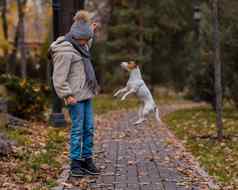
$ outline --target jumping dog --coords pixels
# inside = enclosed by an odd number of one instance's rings
[[[159,110],[154,100],[150,91],[146,85],[142,77],[141,72],[139,66],[132,61],[130,62],[122,62],[121,65],[122,69],[130,73],[130,76],[128,81],[126,87],[123,88],[117,91],[113,96],[116,97],[120,95],[122,95],[121,100],[124,101],[129,94],[135,93],[136,95],[140,100],[142,104],[139,109],[138,114],[139,118],[134,124],[134,125],[138,125],[146,121],[148,114],[154,111],[157,122],[161,122],[160,117]]]

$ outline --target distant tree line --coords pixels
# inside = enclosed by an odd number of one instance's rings
[[[193,15],[194,15],[194,5],[192,0],[183,0],[179,1],[173,0],[169,1],[165,0],[153,0],[149,1],[141,0],[132,1],[126,0],[117,0],[112,3],[111,17],[108,28],[108,37],[107,41],[98,43],[95,48],[95,61],[104,86],[121,85],[123,77],[119,67],[120,62],[126,60],[136,60],[142,68],[144,77],[152,87],[158,85],[167,86],[178,91],[187,90],[189,96],[197,100],[205,100],[215,106],[214,75],[214,48],[213,43],[214,37],[213,32],[212,1],[204,0],[198,1],[201,11],[201,18],[199,26],[199,41],[197,41],[196,32]],[[238,1],[232,0],[227,3],[223,0],[218,1],[221,45],[222,81],[225,98],[227,98],[237,105],[238,97],[237,62],[238,56],[237,52],[238,8]],[[197,45],[199,45],[199,55],[196,55],[198,52]]]
[[[1,18],[0,22],[3,35],[0,38],[0,48],[3,55],[0,59],[1,67],[0,69],[1,73],[5,73],[19,76],[22,78],[38,78],[43,81],[47,80],[47,74],[42,75],[47,69],[47,64],[46,53],[48,49],[50,33],[48,38],[44,41],[40,42],[39,39],[43,37],[41,36],[30,41],[26,38],[29,36],[29,32],[33,33],[33,31],[28,31],[29,29],[33,30],[37,30],[38,34],[41,35],[40,29],[36,22],[34,26],[29,27],[29,23],[27,23],[27,16],[29,19],[29,14],[34,15],[34,17],[37,17],[38,11],[36,10],[33,14],[29,12],[29,6],[30,1],[26,0],[19,0],[15,1],[11,0],[0,0],[0,10]],[[40,0],[36,2],[33,0],[33,6],[38,6],[39,9],[50,6],[50,0]],[[39,26],[42,27],[47,26],[45,25],[47,24]],[[40,44],[43,47],[39,47]],[[48,12],[45,16],[47,17]],[[40,21],[38,21],[41,25]]]
[[[143,71],[143,75],[152,90],[156,86],[165,86],[180,91],[188,91],[188,96],[196,100],[205,100],[215,106],[214,75],[214,64],[213,55],[214,51],[213,38],[212,1],[204,0],[198,0],[202,15],[199,27],[199,41],[196,40],[196,31],[193,18],[194,12],[194,5],[192,0],[183,0],[179,1],[173,0],[149,0],[151,1],[139,0],[132,1],[126,0],[115,0],[109,1],[110,11],[106,16],[110,18],[107,28],[107,40],[96,42],[93,51],[94,61],[99,79],[104,91],[110,91],[125,82],[124,74],[119,67],[120,61],[134,60],[139,64]],[[221,46],[222,80],[224,97],[237,106],[238,106],[238,77],[237,66],[238,56],[237,51],[238,16],[237,12],[238,8],[238,2],[235,0],[231,0],[227,4],[225,0],[220,0],[218,4],[220,28]],[[40,71],[30,67],[26,69],[25,64],[31,62],[35,62],[36,58],[28,59],[24,50],[24,36],[23,32],[24,18],[24,14],[20,11],[23,10],[27,0],[18,0],[17,6],[18,16],[22,18],[18,20],[13,48],[10,52],[6,50],[4,58],[8,60],[6,65],[7,69],[23,77],[33,77],[35,76],[42,77],[46,80],[47,61],[46,54],[50,40],[46,42],[37,58],[40,64]],[[6,11],[6,3],[9,0],[2,0],[0,5],[1,7],[1,22],[4,33],[4,38],[8,39],[9,36],[7,28]],[[41,2],[43,6],[50,6],[50,1],[46,0]],[[199,56],[197,49],[199,44]],[[27,75],[25,70],[28,70]]]

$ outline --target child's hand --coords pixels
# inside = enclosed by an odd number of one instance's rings
[[[65,104],[68,105],[72,105],[77,103],[77,101],[75,97],[71,96],[67,97],[65,100]]]

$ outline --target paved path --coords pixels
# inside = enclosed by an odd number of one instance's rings
[[[143,125],[135,127],[131,124],[136,120],[136,114],[133,112],[116,112],[101,119],[97,119],[97,129],[95,143],[95,158],[98,166],[102,171],[101,175],[97,177],[88,177],[80,180],[71,178],[63,184],[63,189],[76,190],[124,190],[195,190],[200,189],[204,190],[209,189],[208,184],[212,185],[205,173],[194,160],[188,152],[187,154],[183,147],[163,124],[160,125],[150,121]],[[162,115],[180,108],[179,106],[174,107],[170,106],[161,107]]]

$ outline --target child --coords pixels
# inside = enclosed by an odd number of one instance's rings
[[[90,20],[89,13],[85,11],[78,11],[74,18],[74,22],[69,32],[64,36],[59,38],[54,42],[52,44],[50,48],[52,55],[54,68],[53,73],[53,84],[58,96],[63,99],[68,107],[72,123],[70,143],[71,176],[80,177],[86,174],[94,175],[99,174],[99,172],[94,163],[92,158],[93,154],[94,119],[92,104],[92,98],[97,94],[98,84],[95,75],[94,69],[91,60],[90,49],[94,32],[96,28],[96,24],[94,23],[90,26]]]

